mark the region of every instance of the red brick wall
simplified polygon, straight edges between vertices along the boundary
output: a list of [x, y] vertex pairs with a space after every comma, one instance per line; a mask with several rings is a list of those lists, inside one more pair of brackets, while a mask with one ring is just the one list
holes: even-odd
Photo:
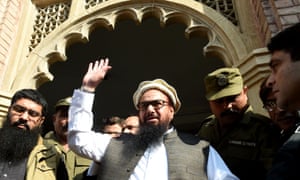
[[253, 0], [250, 1], [250, 2], [252, 6], [252, 11], [256, 27], [255, 27], [261, 41], [262, 46], [264, 46], [271, 35], [270, 32], [271, 32], [269, 24], [270, 24], [270, 19], [269, 17], [271, 13], [270, 12], [263, 1]]
[[264, 44], [267, 44], [270, 38], [279, 31], [293, 24], [300, 22], [300, 0], [251, 0], [252, 8], [257, 26], [256, 27], [257, 31], [261, 38]]
[[274, 4], [276, 9], [277, 9], [277, 13], [280, 19], [280, 21], [282, 28], [285, 28], [300, 21], [300, 0], [274, 0]]

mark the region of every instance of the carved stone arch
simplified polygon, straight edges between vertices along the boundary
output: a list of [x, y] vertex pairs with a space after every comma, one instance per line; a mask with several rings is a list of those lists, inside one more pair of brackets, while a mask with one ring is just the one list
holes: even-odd
[[58, 61], [65, 61], [67, 58], [65, 54], [66, 47], [75, 42], [87, 42], [91, 31], [98, 26], [104, 27], [113, 31], [116, 22], [122, 19], [129, 19], [133, 20], [137, 23], [142, 23], [144, 18], [155, 17], [159, 19], [162, 27], [171, 23], [184, 23], [186, 26], [185, 34], [187, 38], [192, 38], [196, 36], [208, 36], [209, 43], [203, 48], [205, 55], [211, 55], [220, 57], [227, 66], [234, 66], [247, 55], [247, 51], [237, 27], [219, 13], [203, 4], [192, 0], [188, 0], [184, 1], [180, 0], [146, 0], [140, 1], [121, 0], [109, 1], [101, 3], [94, 7], [87, 10], [80, 16], [70, 18], [49, 34], [28, 56], [27, 63], [19, 70], [24, 73], [16, 77], [11, 90], [27, 87], [34, 88], [39, 87], [42, 83], [53, 80], [53, 76], [49, 71], [49, 65]]

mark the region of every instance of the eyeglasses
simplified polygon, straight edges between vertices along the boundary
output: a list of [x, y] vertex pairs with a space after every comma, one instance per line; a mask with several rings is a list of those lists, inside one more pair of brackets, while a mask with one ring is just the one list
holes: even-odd
[[40, 113], [36, 111], [31, 109], [27, 109], [26, 107], [16, 104], [12, 106], [12, 111], [17, 114], [20, 115], [26, 112], [28, 112], [29, 118], [30, 116], [33, 120], [34, 119], [41, 116], [41, 113]]
[[167, 105], [169, 105], [169, 102], [162, 100], [152, 100], [154, 101], [149, 101], [141, 102], [137, 105], [138, 109], [142, 111], [145, 111], [148, 107], [150, 105], [156, 110], [158, 110]]
[[273, 112], [277, 107], [276, 100], [268, 100], [270, 101], [266, 101], [263, 106], [263, 108], [267, 110], [269, 112]]

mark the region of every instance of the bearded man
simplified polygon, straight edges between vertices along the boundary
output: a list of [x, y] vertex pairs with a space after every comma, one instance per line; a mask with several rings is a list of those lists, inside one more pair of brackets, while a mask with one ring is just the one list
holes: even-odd
[[56, 176], [57, 168], [60, 162], [60, 157], [53, 146], [47, 146], [43, 144], [43, 140], [40, 135], [43, 122], [44, 122], [47, 111], [47, 103], [43, 96], [38, 91], [31, 89], [22, 89], [14, 94], [12, 98], [11, 104], [8, 110], [7, 118], [3, 126], [0, 130], [0, 173], [0, 179], [31, 179], [29, 180], [51, 179], [55, 180]]
[[201, 140], [195, 136], [181, 133], [176, 131], [172, 124], [173, 117], [179, 109], [181, 105], [175, 89], [165, 81], [161, 79], [141, 82], [133, 96], [133, 101], [135, 106], [138, 111], [140, 122], [140, 131], [136, 134], [125, 133], [117, 138], [113, 138], [107, 134], [97, 133], [91, 130], [93, 125], [93, 120], [92, 107], [95, 89], [104, 78], [107, 71], [112, 68], [108, 64], [108, 59], [90, 63], [88, 70], [84, 77], [81, 90], [75, 90], [73, 96], [69, 112], [70, 119], [69, 128], [69, 145], [71, 149], [80, 154], [97, 162], [101, 162], [101, 166], [98, 172], [98, 179], [112, 180], [145, 179], [158, 179], [162, 180], [175, 179], [187, 180], [194, 179], [238, 179], [230, 171], [218, 154], [207, 142]]

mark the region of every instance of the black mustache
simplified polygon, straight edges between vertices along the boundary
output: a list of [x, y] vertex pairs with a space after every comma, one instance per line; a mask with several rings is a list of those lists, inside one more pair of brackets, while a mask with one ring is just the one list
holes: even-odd
[[236, 110], [232, 109], [228, 109], [228, 110], [223, 111], [220, 116], [222, 117], [230, 115], [240, 115], [240, 113]]
[[20, 125], [25, 125], [23, 126], [27, 129], [25, 130], [30, 130], [29, 126], [28, 125], [26, 120], [20, 119], [19, 120], [13, 123], [12, 126], [16, 127]]
[[62, 129], [65, 131], [69, 130], [68, 129], [68, 124], [66, 124], [62, 126]]

